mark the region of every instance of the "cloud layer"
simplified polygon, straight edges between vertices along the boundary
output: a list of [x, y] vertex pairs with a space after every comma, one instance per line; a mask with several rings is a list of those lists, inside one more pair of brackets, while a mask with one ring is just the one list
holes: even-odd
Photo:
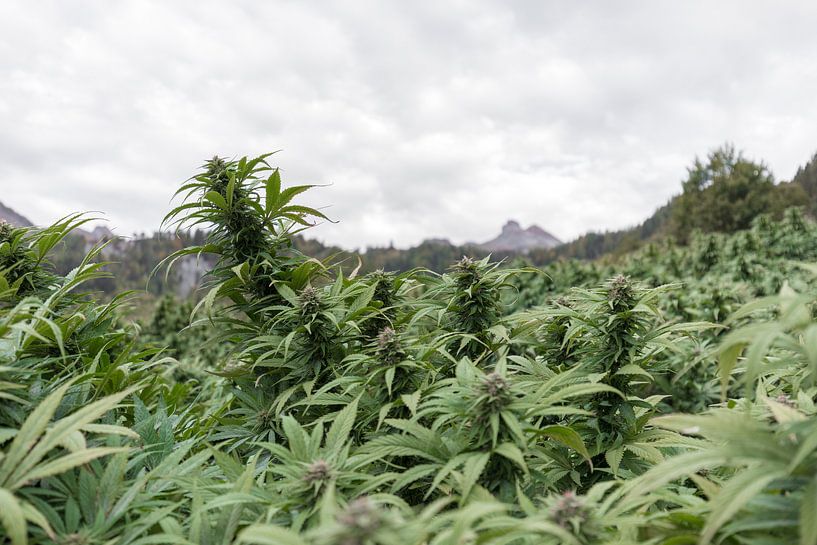
[[817, 9], [813, 2], [635, 2], [487, 1], [165, 2], [54, 2], [0, 2], [0, 200], [42, 224], [74, 210], [101, 210], [119, 234], [157, 229], [176, 185], [212, 154], [235, 156], [282, 149], [276, 158], [287, 182], [329, 184], [308, 198], [340, 223], [315, 228], [317, 238], [348, 247], [389, 244], [409, 246], [429, 237], [446, 236], [457, 242], [492, 238], [507, 218], [540, 225], [565, 240], [587, 231], [635, 225], [676, 192], [691, 160], [728, 140], [752, 157], [765, 159], [779, 178], [788, 179], [817, 149], [817, 42], [812, 38]]

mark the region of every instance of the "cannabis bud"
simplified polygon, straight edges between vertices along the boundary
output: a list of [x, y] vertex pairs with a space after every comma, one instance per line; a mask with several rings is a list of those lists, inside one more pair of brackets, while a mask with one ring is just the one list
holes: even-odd
[[573, 525], [578, 525], [586, 522], [589, 518], [589, 511], [580, 498], [572, 491], [566, 491], [562, 495], [551, 509], [549, 515], [550, 520], [564, 529], [572, 529]]
[[299, 301], [301, 308], [301, 315], [305, 317], [315, 314], [320, 310], [321, 303], [319, 292], [311, 286], [307, 286], [300, 292]]
[[781, 394], [777, 396], [776, 401], [781, 404], [791, 408], [796, 408], [796, 402], [789, 397], [789, 396], [785, 394]]
[[608, 300], [614, 309], [631, 308], [635, 300], [635, 295], [633, 285], [629, 278], [622, 275], [618, 275], [611, 280], [608, 285]]
[[225, 160], [217, 156], [215, 156], [206, 162], [205, 166], [208, 176], [214, 178], [221, 176], [226, 169], [227, 168], [227, 164]]
[[493, 372], [485, 376], [480, 385], [481, 392], [489, 398], [488, 403], [494, 408], [500, 408], [506, 405], [510, 400], [511, 395], [509, 382], [503, 376], [496, 372]]
[[6, 242], [10, 240], [12, 234], [13, 228], [10, 223], [4, 220], [0, 220], [0, 243]]
[[387, 326], [381, 330], [378, 336], [378, 350], [386, 350], [395, 346], [395, 345], [399, 345], [399, 340], [395, 331], [393, 328]]
[[363, 496], [349, 503], [343, 511], [337, 517], [337, 521], [344, 527], [343, 538], [339, 541], [344, 545], [355, 545], [362, 544], [376, 532], [380, 527], [382, 522], [380, 514], [373, 502], [367, 497]]
[[474, 284], [479, 281], [481, 275], [479, 270], [478, 263], [470, 257], [465, 256], [452, 267], [456, 280], [456, 285], [463, 289]]
[[226, 196], [226, 191], [229, 180], [229, 176], [227, 172], [227, 162], [223, 159], [217, 156], [215, 156], [205, 163], [206, 175], [211, 181], [210, 190], [215, 191], [223, 196]]
[[388, 365], [393, 365], [400, 362], [405, 358], [405, 354], [399, 336], [393, 328], [387, 326], [380, 331], [377, 338], [377, 355], [382, 362]]
[[312, 485], [318, 483], [323, 483], [331, 478], [332, 471], [330, 466], [325, 460], [316, 460], [309, 465], [303, 478], [308, 484]]
[[268, 408], [270, 409], [259, 411], [256, 416], [257, 420], [256, 428], [263, 430], [267, 430], [272, 428], [272, 425], [275, 419], [275, 413], [272, 407]]
[[385, 307], [391, 306], [394, 293], [393, 281], [394, 275], [386, 272], [383, 269], [379, 269], [371, 274], [375, 284], [375, 290], [373, 298], [374, 300], [381, 301]]

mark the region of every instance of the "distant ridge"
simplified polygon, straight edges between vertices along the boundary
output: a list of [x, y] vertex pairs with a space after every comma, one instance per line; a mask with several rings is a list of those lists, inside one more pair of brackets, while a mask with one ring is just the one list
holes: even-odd
[[495, 238], [487, 242], [476, 245], [481, 249], [491, 252], [515, 252], [526, 253], [531, 250], [536, 249], [548, 249], [553, 248], [562, 244], [560, 240], [537, 225], [533, 225], [524, 230], [517, 221], [510, 220], [503, 226], [501, 234]]
[[0, 202], [0, 221], [4, 221], [18, 227], [28, 227], [33, 226], [33, 223], [25, 217]]
[[[0, 221], [5, 221], [17, 227], [30, 227], [34, 226], [33, 222], [13, 209], [0, 202]], [[73, 232], [83, 238], [88, 242], [92, 244], [102, 240], [109, 240], [115, 238], [114, 233], [104, 226], [96, 226], [90, 231], [83, 229], [77, 229]]]
[[[69, 257], [63, 274], [79, 263], [91, 248], [103, 241], [112, 241], [103, 248], [101, 254], [102, 260], [113, 262], [113, 267], [122, 267], [121, 262], [127, 261], [132, 265], [128, 272], [137, 279], [134, 283], [127, 285], [127, 289], [143, 290], [153, 266], [177, 248], [169, 238], [166, 242], [160, 237], [127, 239], [119, 237], [104, 225], [97, 225], [89, 229], [75, 228], [66, 238], [71, 244], [61, 246], [57, 251], [66, 253]], [[172, 289], [178, 297], [187, 297], [198, 288], [205, 273], [213, 267], [213, 260], [208, 257], [186, 256], [178, 261], [172, 277]], [[4, 204], [0, 202], [0, 222], [5, 221], [16, 227], [34, 227], [33, 223], [25, 217]], [[143, 258], [146, 254], [151, 257], [147, 263]]]

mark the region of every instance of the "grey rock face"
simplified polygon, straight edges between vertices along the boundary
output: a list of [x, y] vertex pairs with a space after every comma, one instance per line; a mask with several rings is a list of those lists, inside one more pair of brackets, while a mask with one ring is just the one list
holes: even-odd
[[532, 249], [536, 249], [543, 248], [547, 249], [563, 244], [560, 240], [540, 227], [535, 225], [523, 229], [517, 221], [510, 220], [503, 226], [501, 234], [497, 237], [487, 242], [481, 244], [478, 246], [490, 252], [499, 251], [511, 251], [524, 253]]
[[212, 268], [213, 264], [203, 259], [198, 259], [193, 255], [183, 257], [176, 263], [176, 273], [178, 281], [175, 287], [176, 294], [180, 297], [186, 297], [193, 293], [199, 286], [205, 274]]
[[6, 206], [2, 203], [0, 203], [0, 221], [5, 221], [17, 227], [29, 227], [33, 225], [33, 223], [23, 216], [12, 209]]

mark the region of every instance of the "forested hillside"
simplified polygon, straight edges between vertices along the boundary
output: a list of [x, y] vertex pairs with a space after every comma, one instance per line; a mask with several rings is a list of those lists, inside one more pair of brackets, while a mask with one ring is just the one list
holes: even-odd
[[[212, 227], [167, 256], [159, 271], [176, 260], [206, 252], [215, 258], [203, 295], [195, 306], [165, 298], [144, 328], [122, 318], [128, 294], [100, 303], [85, 288], [109, 274], [101, 263], [103, 246], [93, 247], [77, 268], [62, 274], [49, 264], [49, 256], [86, 218], [76, 215], [46, 229], [0, 227], [0, 539], [13, 544], [418, 544], [770, 544], [817, 544], [817, 291], [817, 225], [798, 208], [770, 209], [725, 234], [698, 224], [684, 247], [668, 237], [615, 260], [604, 262], [561, 261], [540, 269], [459, 256], [440, 275], [427, 270], [362, 272], [303, 254], [292, 241], [323, 214], [296, 202], [310, 186], [287, 186], [265, 157], [212, 161], [180, 190], [186, 201], [168, 214], [167, 223], [188, 233], [205, 224]], [[777, 188], [760, 170], [744, 178], [775, 204]], [[699, 185], [688, 198], [708, 198], [719, 177]]]
[[748, 228], [756, 216], [767, 213], [778, 220], [789, 207], [801, 207], [811, 215], [817, 208], [817, 155], [790, 181], [778, 183], [764, 163], [748, 159], [732, 145], [725, 145], [710, 152], [704, 161], [697, 157], [688, 169], [686, 179], [682, 181], [682, 191], [642, 223], [634, 228], [602, 233], [588, 233], [573, 241], [549, 251], [533, 251], [531, 257], [535, 264], [542, 265], [560, 258], [594, 259], [606, 255], [621, 255], [639, 248], [647, 242], [670, 238], [684, 244], [695, 231], [707, 233], [730, 233]]

